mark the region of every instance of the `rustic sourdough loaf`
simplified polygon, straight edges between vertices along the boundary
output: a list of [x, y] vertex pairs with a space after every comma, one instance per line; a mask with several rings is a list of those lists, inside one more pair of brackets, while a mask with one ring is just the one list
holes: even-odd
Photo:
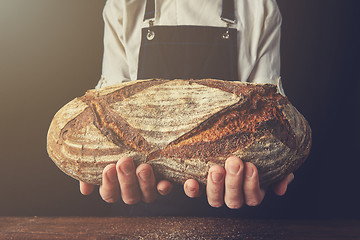
[[76, 179], [89, 183], [100, 184], [103, 168], [108, 164], [117, 162], [121, 157], [128, 156], [132, 157], [136, 164], [147, 163], [152, 166], [158, 179], [166, 179], [179, 183], [191, 178], [205, 184], [208, 170], [214, 164], [224, 165], [225, 160], [232, 155], [240, 157], [244, 161], [253, 162], [258, 168], [261, 186], [265, 187], [281, 179], [299, 167], [309, 154], [311, 143], [311, 130], [306, 120], [290, 103], [287, 98], [278, 93], [275, 84], [255, 84], [208, 79], [196, 80], [171, 80], [153, 79], [132, 82], [96, 90], [89, 90], [84, 96], [74, 99], [57, 112], [49, 128], [47, 139], [47, 149], [50, 157], [62, 171]]

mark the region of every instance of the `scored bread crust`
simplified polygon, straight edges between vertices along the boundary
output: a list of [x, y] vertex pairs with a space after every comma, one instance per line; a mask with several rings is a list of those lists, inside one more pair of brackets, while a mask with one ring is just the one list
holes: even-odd
[[49, 156], [62, 171], [76, 179], [93, 184], [101, 184], [102, 171], [106, 165], [117, 162], [121, 157], [132, 157], [136, 164], [147, 163], [152, 166], [158, 180], [167, 179], [180, 184], [190, 177], [205, 185], [208, 169], [215, 164], [224, 165], [226, 159], [231, 156], [236, 156], [245, 161], [253, 162], [258, 169], [261, 187], [265, 187], [281, 179], [298, 168], [308, 156], [311, 145], [311, 130], [307, 121], [285, 97], [278, 93], [275, 84], [257, 84], [209, 79], [193, 80], [176, 80], [150, 79], [126, 83], [97, 90], [90, 90], [83, 96], [75, 99], [67, 104], [56, 113], [49, 128], [47, 139], [47, 147]]

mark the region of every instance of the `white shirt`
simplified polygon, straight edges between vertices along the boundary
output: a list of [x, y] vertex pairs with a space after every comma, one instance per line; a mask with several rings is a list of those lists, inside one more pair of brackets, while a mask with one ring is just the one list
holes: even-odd
[[[280, 80], [280, 39], [281, 15], [275, 0], [235, 0], [235, 15], [238, 22], [232, 26], [238, 30], [238, 57], [239, 81], [243, 81], [259, 83], [270, 83], [277, 84], [282, 92]], [[148, 22], [143, 22], [146, 0], [107, 0], [103, 13], [105, 25], [104, 40], [104, 50], [102, 76], [96, 88], [104, 87], [137, 79], [138, 62], [141, 39], [141, 29], [148, 26]], [[192, 25], [205, 26], [226, 27], [226, 23], [220, 19], [222, 8], [222, 0], [155, 0], [156, 12], [154, 25]]]

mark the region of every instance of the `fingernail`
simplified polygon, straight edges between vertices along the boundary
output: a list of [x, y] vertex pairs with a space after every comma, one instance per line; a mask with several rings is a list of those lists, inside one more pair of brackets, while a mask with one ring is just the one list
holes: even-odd
[[186, 183], [185, 189], [186, 188], [188, 191], [193, 192], [198, 190], [194, 187], [188, 186], [190, 185]]
[[158, 189], [158, 192], [162, 195], [166, 195], [170, 193], [171, 188], [166, 188], [164, 189]]
[[106, 175], [110, 182], [114, 183], [118, 181], [118, 178], [117, 177], [115, 168], [112, 168], [108, 170], [106, 174]]
[[218, 183], [222, 181], [223, 179], [223, 175], [224, 174], [220, 173], [213, 172], [211, 175], [212, 180], [214, 183]]
[[252, 167], [247, 167], [245, 171], [245, 177], [250, 178], [254, 175], [254, 171]]
[[143, 170], [141, 171], [140, 171], [138, 175], [139, 175], [139, 176], [142, 181], [146, 181], [150, 180], [151, 176], [151, 171], [147, 170]]
[[240, 165], [232, 162], [231, 162], [229, 163], [228, 163], [226, 167], [228, 172], [231, 174], [235, 175], [238, 174], [238, 173], [240, 169]]
[[120, 168], [122, 172], [126, 175], [130, 175], [132, 173], [133, 169], [133, 165], [128, 163], [124, 163], [120, 165]]
[[167, 190], [158, 189], [158, 192], [162, 195], [167, 195], [169, 191]]
[[197, 192], [197, 189], [193, 187], [188, 187], [188, 190], [191, 192]]

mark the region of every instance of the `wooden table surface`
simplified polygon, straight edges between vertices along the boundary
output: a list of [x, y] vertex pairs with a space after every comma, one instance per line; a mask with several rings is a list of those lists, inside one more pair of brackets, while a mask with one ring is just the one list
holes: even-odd
[[360, 239], [360, 220], [252, 220], [221, 218], [154, 217], [128, 218], [120, 217], [116, 218], [72, 217], [0, 217], [0, 239], [72, 239], [107, 239], [111, 240], [118, 239], [244, 239], [249, 240], [253, 239], [257, 240], [274, 239], [294, 239], [305, 240], [309, 239], [324, 240], [337, 240]]

